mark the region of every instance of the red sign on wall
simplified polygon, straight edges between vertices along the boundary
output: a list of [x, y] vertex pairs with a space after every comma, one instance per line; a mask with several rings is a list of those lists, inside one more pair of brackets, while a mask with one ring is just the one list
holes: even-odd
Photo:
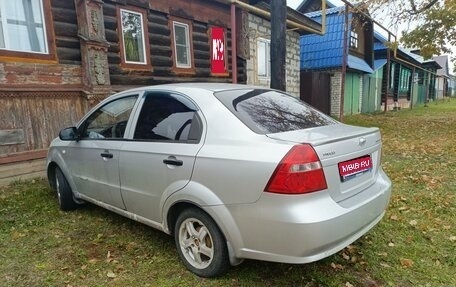
[[211, 72], [214, 74], [221, 74], [227, 72], [226, 67], [226, 58], [225, 60], [226, 50], [225, 43], [224, 28], [217, 27], [213, 27], [211, 30], [212, 53], [211, 58]]

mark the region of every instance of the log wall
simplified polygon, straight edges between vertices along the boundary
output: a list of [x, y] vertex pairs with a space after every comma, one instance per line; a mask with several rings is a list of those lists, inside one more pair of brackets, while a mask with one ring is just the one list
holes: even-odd
[[[116, 2], [106, 1], [103, 7], [106, 40], [109, 42], [108, 57], [111, 84], [115, 86], [131, 86], [164, 84], [162, 83], [203, 81], [210, 82], [231, 82], [231, 32], [229, 28], [230, 11], [228, 5], [212, 4], [208, 5], [202, 1], [173, 1], [172, 6], [170, 1], [159, 0], [151, 2], [151, 9], [146, 9], [148, 23], [147, 28], [149, 43], [152, 71], [121, 68], [121, 59], [119, 38], [120, 34], [117, 30], [118, 24], [117, 7], [143, 7], [138, 1], [129, 0], [126, 6], [120, 5]], [[194, 73], [185, 75], [173, 73], [173, 58], [171, 32], [169, 18], [170, 14], [174, 16], [192, 19], [193, 56], [195, 68]], [[227, 28], [227, 50], [229, 74], [223, 77], [212, 76], [210, 62], [211, 56], [210, 51], [209, 26], [221, 26]], [[246, 79], [245, 68], [245, 60], [238, 58], [238, 81], [244, 84]], [[184, 5], [188, 9], [183, 9]], [[172, 7], [181, 7], [179, 9]]]
[[78, 35], [78, 26], [75, 5], [73, 0], [61, 1], [63, 0], [52, 0], [51, 3], [54, 28], [54, 32], [58, 61], [62, 64], [70, 64], [81, 65], [81, 60], [80, 41]]
[[[111, 86], [102, 86], [108, 90], [122, 90], [134, 86], [179, 82], [231, 82], [231, 51], [230, 6], [216, 1], [196, 0], [153, 0], [105, 0], [102, 4], [106, 40], [109, 44], [107, 56]], [[57, 59], [45, 62], [32, 59], [0, 62], [0, 167], [4, 173], [0, 182], [6, 182], [6, 176], [14, 178], [21, 173], [35, 175], [42, 171], [44, 158], [49, 144], [62, 128], [74, 125], [87, 111], [92, 106], [106, 95], [92, 95], [91, 86], [83, 86], [83, 78], [87, 76], [87, 64], [82, 65], [81, 40], [78, 35], [78, 22], [74, 0], [49, 0], [52, 17], [53, 34]], [[150, 57], [152, 69], [148, 71], [121, 67], [117, 7], [144, 9], [147, 16], [147, 31], [149, 38]], [[173, 56], [169, 16], [187, 19], [192, 22], [192, 31], [194, 70], [193, 74], [180, 74], [173, 71]], [[213, 26], [226, 27], [226, 40], [229, 74], [216, 76], [211, 75], [209, 28]], [[238, 83], [246, 83], [246, 61], [238, 57], [237, 62]], [[102, 2], [93, 1], [97, 6]]]

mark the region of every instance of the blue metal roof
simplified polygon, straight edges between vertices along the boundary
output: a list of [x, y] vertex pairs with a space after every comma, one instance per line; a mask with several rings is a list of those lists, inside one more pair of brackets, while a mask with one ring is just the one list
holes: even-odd
[[[300, 68], [304, 70], [309, 69], [319, 69], [339, 67], [342, 66], [343, 42], [344, 14], [340, 12], [344, 12], [344, 6], [327, 9], [326, 12], [326, 34], [321, 36], [313, 34], [301, 36], [300, 40], [301, 52], [301, 61]], [[317, 22], [321, 23], [321, 11], [314, 12], [308, 13], [305, 15]], [[349, 16], [351, 19], [351, 14]]]
[[383, 43], [387, 42], [387, 40], [384, 36], [379, 33], [375, 31], [374, 32], [374, 51], [381, 50], [383, 50], [387, 48], [385, 44]]
[[386, 47], [383, 43], [379, 42], [375, 39], [374, 40], [374, 51], [382, 50], [386, 49]]
[[370, 66], [362, 59], [354, 56], [352, 55], [348, 55], [347, 60], [347, 65], [349, 68], [365, 72], [369, 73], [373, 73], [374, 72]]
[[374, 38], [377, 39], [381, 42], [387, 42], [387, 38], [378, 32], [376, 31], [374, 31]]
[[374, 70], [377, 70], [384, 66], [387, 62], [387, 59], [378, 59], [380, 60], [375, 60], [374, 63]]

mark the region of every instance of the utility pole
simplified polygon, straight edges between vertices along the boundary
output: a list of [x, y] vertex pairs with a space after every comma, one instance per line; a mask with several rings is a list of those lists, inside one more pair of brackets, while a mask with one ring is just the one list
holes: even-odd
[[270, 50], [271, 72], [271, 80], [270, 87], [274, 89], [285, 91], [286, 89], [286, 19], [287, 11], [286, 0], [273, 0], [271, 3], [271, 37]]

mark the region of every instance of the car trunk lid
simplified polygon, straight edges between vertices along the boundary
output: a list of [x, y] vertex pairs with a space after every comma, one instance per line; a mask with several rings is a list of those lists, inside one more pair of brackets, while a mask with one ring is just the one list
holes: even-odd
[[356, 127], [343, 124], [338, 124], [320, 127], [270, 134], [266, 135], [270, 138], [277, 140], [298, 143], [307, 143], [313, 146], [322, 164], [327, 182], [328, 191], [333, 199], [338, 202], [355, 195], [374, 183], [380, 166], [381, 154], [381, 137], [378, 128], [368, 128]]

